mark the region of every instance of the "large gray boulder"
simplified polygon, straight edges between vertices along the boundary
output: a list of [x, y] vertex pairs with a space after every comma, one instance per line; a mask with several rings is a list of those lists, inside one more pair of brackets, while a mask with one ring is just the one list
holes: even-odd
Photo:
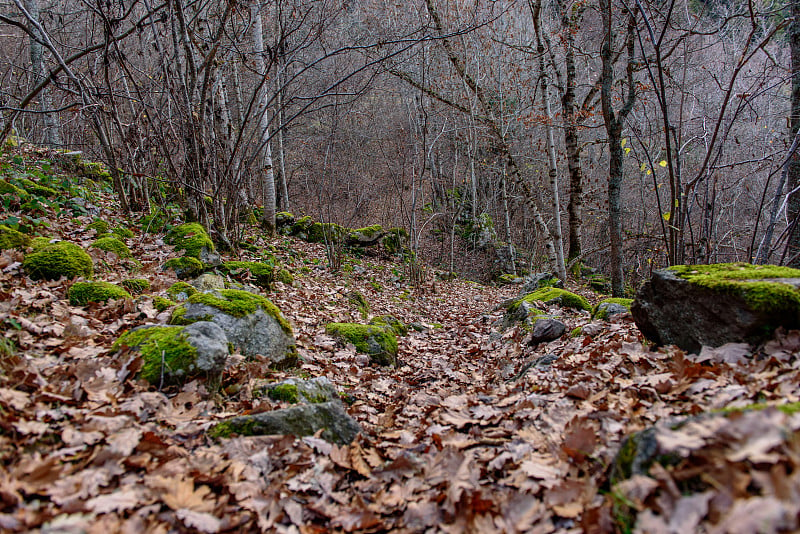
[[278, 308], [265, 297], [241, 290], [226, 289], [218, 291], [192, 294], [183, 305], [176, 308], [170, 321], [173, 324], [190, 324], [200, 320], [210, 321], [222, 328], [230, 342], [234, 344], [245, 356], [261, 355], [269, 359], [275, 367], [283, 368], [297, 364], [297, 353], [292, 328]]
[[703, 345], [717, 347], [730, 342], [760, 343], [770, 339], [778, 326], [792, 329], [800, 326], [800, 270], [774, 266], [756, 266], [742, 263], [692, 266], [676, 266], [654, 272], [650, 280], [641, 287], [630, 309], [634, 320], [645, 337], [659, 345], [674, 344], [689, 352], [698, 352]]
[[361, 430], [357, 422], [348, 415], [340, 401], [331, 401], [321, 403], [301, 404], [283, 409], [232, 418], [218, 424], [209, 431], [213, 437], [228, 437], [234, 434], [250, 436], [255, 435], [280, 435], [307, 436], [313, 435], [322, 430], [321, 437], [329, 442], [342, 445], [351, 443]]

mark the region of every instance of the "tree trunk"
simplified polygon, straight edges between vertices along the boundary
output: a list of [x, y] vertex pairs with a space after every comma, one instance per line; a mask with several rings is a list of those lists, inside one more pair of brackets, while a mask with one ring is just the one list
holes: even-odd
[[[800, 127], [800, 2], [794, 0], [791, 4], [793, 20], [789, 27], [789, 34], [791, 54], [792, 86], [792, 92], [790, 118], [790, 139], [794, 139]], [[790, 233], [787, 249], [787, 263], [794, 267], [800, 267], [800, 230], [797, 223]], [[788, 164], [787, 179], [789, 192], [797, 189], [800, 184], [800, 152], [795, 151]], [[796, 192], [790, 196], [788, 203], [788, 218], [791, 224], [800, 217], [800, 192]]]
[[580, 257], [582, 252], [581, 241], [581, 235], [583, 203], [583, 177], [580, 162], [580, 151], [578, 147], [577, 120], [575, 106], [576, 72], [574, 53], [574, 32], [576, 24], [575, 19], [568, 14], [569, 10], [565, 7], [561, 25], [565, 28], [565, 86], [562, 98], [562, 103], [564, 118], [564, 136], [567, 164], [570, 177], [570, 194], [567, 208], [569, 237], [568, 262]]
[[[276, 198], [276, 191], [270, 139], [267, 84], [263, 83], [259, 89], [258, 102], [259, 131], [258, 140], [259, 146], [263, 148], [263, 166], [264, 176], [262, 201], [264, 210], [261, 222], [263, 228], [271, 236], [275, 230]], [[250, 5], [252, 18], [252, 34], [256, 71], [261, 76], [267, 76], [266, 67], [262, 20], [259, 3], [255, 2]]]
[[[49, 91], [46, 87], [40, 93], [40, 109], [45, 112], [43, 117], [44, 121], [45, 137], [46, 144], [51, 147], [58, 147], [61, 145], [60, 132], [60, 126], [55, 112], [51, 112], [52, 106]], [[34, 74], [32, 86], [35, 87], [45, 79], [46, 70], [44, 64], [44, 52], [43, 47], [40, 41], [31, 36], [29, 40], [30, 56], [33, 74]], [[25, 0], [25, 6], [33, 20], [39, 22], [40, 17], [40, 13], [38, 0]], [[33, 33], [41, 38], [38, 31], [34, 26]]]

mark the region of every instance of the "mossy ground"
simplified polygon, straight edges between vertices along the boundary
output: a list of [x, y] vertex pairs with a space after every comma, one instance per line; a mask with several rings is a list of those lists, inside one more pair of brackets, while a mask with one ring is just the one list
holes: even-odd
[[191, 285], [185, 282], [177, 282], [171, 286], [167, 290], [167, 294], [170, 299], [175, 300], [181, 300], [179, 298], [181, 294], [184, 294], [187, 298], [196, 293], [197, 293], [197, 289]]
[[795, 278], [800, 279], [800, 270], [787, 267], [770, 265], [753, 265], [745, 263], [729, 263], [725, 264], [699, 265], [688, 265], [674, 266], [669, 268], [675, 275], [693, 284], [725, 294], [741, 297], [755, 310], [763, 312], [786, 313], [796, 317], [800, 312], [800, 291], [789, 285], [768, 279]]
[[145, 279], [129, 279], [121, 281], [121, 285], [131, 293], [136, 295], [141, 294], [150, 289], [151, 284], [149, 280]]
[[268, 397], [274, 400], [287, 402], [293, 404], [298, 402], [298, 390], [296, 385], [292, 384], [287, 384], [279, 384], [268, 389]]
[[[254, 312], [260, 308], [277, 320], [284, 332], [290, 336], [294, 336], [292, 328], [281, 312], [270, 300], [265, 297], [244, 291], [232, 289], [225, 289], [212, 293], [195, 293], [189, 297], [188, 302], [192, 304], [201, 304], [218, 309], [224, 313], [236, 317], [243, 317]], [[185, 307], [176, 309], [172, 322], [182, 317], [181, 309], [185, 314]]]
[[160, 327], [144, 328], [127, 332], [120, 337], [112, 346], [112, 350], [119, 350], [125, 347], [136, 348], [141, 353], [143, 361], [140, 377], [155, 385], [161, 384], [162, 375], [166, 384], [178, 383], [185, 377], [190, 375], [197, 356], [197, 350], [187, 342], [182, 326]]
[[74, 306], [83, 306], [91, 302], [105, 302], [112, 299], [132, 298], [130, 293], [122, 287], [111, 283], [99, 281], [94, 282], [79, 282], [72, 285], [68, 292], [70, 304]]
[[173, 301], [166, 298], [160, 296], [156, 296], [153, 300], [153, 304], [158, 312], [162, 312], [173, 306], [177, 305], [177, 303]]
[[122, 227], [117, 227], [112, 229], [111, 228], [111, 233], [120, 239], [128, 239], [133, 238], [135, 234], [132, 230]]
[[107, 252], [111, 252], [121, 258], [131, 258], [132, 254], [130, 250], [124, 242], [117, 238], [109, 236], [98, 239], [91, 245], [91, 248], [96, 248]]
[[99, 234], [106, 234], [109, 229], [109, 225], [106, 221], [98, 219], [87, 225], [86, 228], [88, 230], [95, 230]]
[[4, 225], [0, 225], [0, 250], [11, 249], [18, 249], [23, 250], [30, 244], [30, 238], [25, 234]]
[[43, 279], [56, 280], [63, 276], [67, 278], [73, 278], [78, 276], [91, 277], [93, 273], [93, 265], [91, 257], [79, 246], [73, 243], [65, 241], [61, 241], [43, 247], [37, 251], [29, 254], [25, 257], [23, 264], [26, 273], [33, 279]]
[[517, 300], [509, 306], [508, 310], [512, 313], [516, 311], [523, 302], [548, 302], [559, 299], [562, 307], [570, 308], [578, 310], [592, 311], [592, 307], [584, 297], [562, 289], [547, 287], [538, 290], [528, 294]]
[[206, 231], [200, 223], [187, 223], [176, 227], [169, 231], [166, 236], [165, 241], [170, 244], [174, 245], [176, 250], [183, 250], [187, 256], [198, 258], [203, 248], [209, 251], [214, 251], [214, 245]]

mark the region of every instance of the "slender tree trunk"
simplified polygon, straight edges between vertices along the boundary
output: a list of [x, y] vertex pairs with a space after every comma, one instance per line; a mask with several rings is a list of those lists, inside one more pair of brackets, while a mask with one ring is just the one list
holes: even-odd
[[[791, 54], [792, 84], [792, 92], [790, 118], [790, 138], [794, 139], [800, 129], [800, 1], [795, 0], [791, 2], [792, 15], [793, 19], [789, 27], [789, 34]], [[795, 224], [789, 236], [786, 256], [789, 258], [789, 265], [800, 268], [800, 231]], [[800, 184], [800, 151], [795, 151], [788, 164], [787, 177], [789, 192], [797, 189]], [[790, 196], [788, 203], [788, 221], [795, 221], [800, 215], [800, 192], [796, 192]]]
[[[57, 147], [61, 146], [60, 130], [60, 126], [55, 112], [47, 111], [52, 109], [52, 104], [49, 90], [46, 88], [40, 92], [40, 109], [45, 112], [43, 117], [45, 129], [45, 141], [48, 146]], [[35, 87], [45, 79], [46, 70], [44, 63], [44, 51], [41, 43], [32, 36], [29, 40], [30, 54], [31, 63], [34, 76], [32, 86]], [[32, 19], [39, 22], [40, 18], [40, 10], [38, 0], [25, 0], [25, 5]], [[41, 38], [39, 31], [34, 27], [34, 34]]]
[[[270, 137], [267, 85], [265, 82], [259, 90], [258, 106], [259, 122], [259, 132], [258, 141], [259, 145], [264, 147], [263, 165], [264, 177], [262, 198], [264, 210], [261, 222], [263, 227], [268, 234], [273, 234], [275, 230], [276, 198], [275, 182]], [[259, 2], [254, 2], [250, 5], [252, 20], [252, 36], [256, 69], [259, 75], [267, 76], [266, 67], [262, 20]]]
[[562, 99], [562, 103], [564, 118], [564, 135], [567, 164], [570, 177], [570, 192], [569, 201], [567, 206], [569, 237], [568, 262], [581, 256], [583, 196], [583, 178], [578, 145], [577, 122], [575, 107], [576, 72], [574, 53], [574, 20], [566, 14], [566, 8], [563, 18], [566, 37], [565, 50], [565, 87]]

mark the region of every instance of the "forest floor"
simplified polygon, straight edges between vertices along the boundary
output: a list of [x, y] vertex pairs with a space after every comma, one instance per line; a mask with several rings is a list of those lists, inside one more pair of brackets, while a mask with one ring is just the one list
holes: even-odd
[[[293, 324], [302, 361], [299, 368], [275, 372], [264, 363], [233, 355], [219, 391], [209, 394], [201, 382], [161, 391], [128, 375], [131, 363], [110, 352], [111, 343], [124, 331], [141, 324], [165, 322], [170, 312], [157, 313], [150, 296], [73, 308], [65, 297], [70, 281], [33, 282], [21, 271], [22, 252], [6, 250], [0, 256], [0, 321], [17, 351], [3, 356], [0, 378], [0, 531], [81, 532], [441, 532], [768, 532], [797, 529], [800, 506], [800, 418], [781, 411], [727, 412], [678, 427], [658, 426], [658, 444], [674, 458], [651, 466], [649, 476], [628, 473], [611, 482], [612, 466], [625, 436], [671, 418], [756, 403], [777, 404], [800, 400], [800, 332], [790, 332], [757, 349], [733, 345], [691, 356], [673, 347], [650, 350], [630, 318], [593, 323], [588, 314], [553, 308], [567, 325], [567, 334], [548, 344], [530, 345], [522, 329], [497, 330], [498, 304], [517, 295], [518, 286], [490, 287], [464, 281], [428, 281], [415, 289], [391, 258], [347, 257], [340, 272], [327, 269], [323, 247], [286, 238], [264, 239], [254, 228], [249, 239], [259, 250], [269, 250], [297, 277], [293, 286], [279, 284], [268, 296]], [[251, 395], [255, 380], [326, 376], [348, 400], [348, 412], [363, 428], [355, 443], [339, 447], [316, 437], [259, 436], [213, 440], [205, 430], [226, 417], [284, 407], [280, 402]], [[386, 314], [426, 327], [400, 338], [399, 367], [377, 367], [324, 333], [327, 322], [363, 320], [346, 296], [354, 290], [364, 294], [374, 316]], [[131, 276], [131, 261], [93, 250], [97, 279], [117, 282], [133, 276], [151, 280], [150, 295], [162, 294], [177, 279], [160, 267], [173, 253], [160, 236], [138, 231], [127, 241], [141, 267]], [[51, 236], [88, 246], [94, 239], [90, 217], [43, 217]], [[127, 224], [107, 198], [100, 218]], [[600, 296], [575, 283], [571, 288], [596, 302]], [[568, 333], [591, 322], [590, 335]]]

